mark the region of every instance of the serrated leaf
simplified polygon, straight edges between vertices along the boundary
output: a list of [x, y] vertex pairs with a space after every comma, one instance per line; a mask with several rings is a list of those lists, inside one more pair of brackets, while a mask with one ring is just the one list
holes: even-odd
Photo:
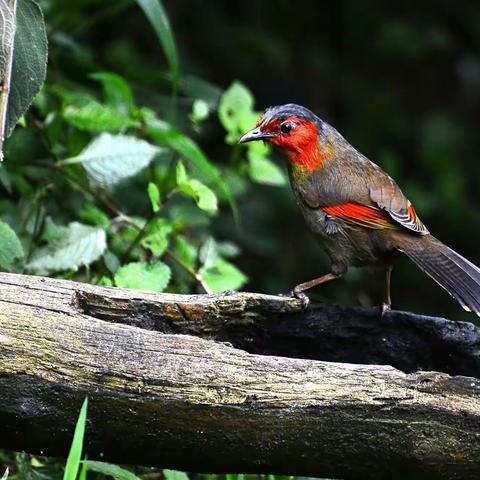
[[25, 113], [42, 86], [45, 79], [47, 59], [47, 41], [45, 25], [42, 13], [39, 6], [33, 0], [22, 0], [17, 2], [16, 17], [16, 28], [14, 42], [14, 52], [7, 114], [6, 137], [10, 135], [21, 116]]
[[95, 139], [76, 157], [63, 161], [62, 164], [66, 164], [81, 163], [86, 170], [89, 180], [93, 185], [111, 188], [123, 180], [137, 174], [143, 169], [148, 166], [155, 156], [161, 149], [145, 141], [132, 136], [120, 135], [115, 135], [104, 133]]
[[252, 180], [258, 183], [274, 186], [284, 186], [287, 184], [287, 180], [282, 170], [273, 162], [268, 157], [257, 154], [254, 150], [249, 150], [248, 154], [249, 164], [249, 173]]
[[141, 244], [143, 247], [148, 249], [156, 256], [160, 256], [164, 253], [168, 246], [168, 238], [169, 234], [173, 232], [173, 226], [167, 220], [163, 219], [157, 219], [151, 226], [147, 235], [142, 239]]
[[155, 183], [149, 182], [148, 187], [147, 189], [153, 212], [156, 213], [160, 210], [161, 206], [161, 200], [160, 191], [158, 187]]
[[119, 75], [108, 72], [96, 72], [98, 73], [91, 74], [90, 77], [101, 82], [104, 92], [105, 102], [111, 107], [125, 115], [130, 115], [133, 105], [134, 105], [132, 91], [129, 84]]
[[60, 238], [49, 241], [46, 246], [38, 248], [34, 253], [30, 261], [26, 266], [29, 271], [35, 272], [41, 274], [45, 274], [73, 269], [90, 264], [97, 260], [104, 252], [106, 248], [106, 235], [103, 229], [74, 222], [68, 225], [68, 228]]
[[24, 255], [23, 248], [21, 243], [13, 229], [6, 223], [0, 220], [0, 268], [8, 270], [12, 267], [16, 259], [22, 258]]
[[141, 480], [134, 473], [117, 465], [112, 464], [98, 461], [84, 460], [82, 463], [86, 466], [87, 470], [99, 473], [106, 476], [110, 476], [117, 480]]
[[15, 34], [15, 17], [14, 4], [12, 0], [0, 0], [0, 30], [2, 34], [0, 38], [0, 79], [1, 81], [6, 73]]
[[248, 278], [233, 264], [219, 257], [212, 265], [207, 268], [202, 267], [199, 272], [205, 282], [210, 288], [215, 293], [227, 290], [235, 290], [240, 288], [247, 282]]
[[138, 262], [132, 262], [121, 267], [115, 274], [115, 282], [118, 287], [131, 288], [143, 290], [148, 290], [158, 292], [162, 292], [167, 286], [170, 280], [171, 274], [170, 268], [162, 262], [157, 262], [149, 264]]

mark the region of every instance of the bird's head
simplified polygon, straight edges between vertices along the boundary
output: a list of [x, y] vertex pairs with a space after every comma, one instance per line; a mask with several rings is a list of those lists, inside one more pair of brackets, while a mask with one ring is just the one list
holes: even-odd
[[256, 127], [241, 137], [239, 144], [258, 140], [262, 140], [272, 145], [285, 153], [292, 164], [298, 166], [304, 170], [313, 170], [321, 167], [325, 159], [332, 155], [332, 145], [325, 140], [324, 129], [326, 124], [307, 108], [294, 104], [287, 104], [279, 106], [268, 107], [257, 123]]

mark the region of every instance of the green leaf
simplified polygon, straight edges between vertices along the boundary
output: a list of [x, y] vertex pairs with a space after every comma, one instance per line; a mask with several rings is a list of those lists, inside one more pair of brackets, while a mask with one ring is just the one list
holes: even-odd
[[178, 162], [176, 169], [176, 181], [178, 185], [182, 185], [188, 182], [188, 178], [186, 170], [182, 162]]
[[43, 274], [74, 269], [84, 265], [88, 265], [97, 260], [104, 252], [106, 248], [106, 235], [103, 229], [74, 222], [65, 227], [61, 227], [64, 231], [59, 237], [51, 239], [46, 246], [39, 248], [35, 251], [26, 267], [30, 271]]
[[82, 452], [86, 422], [88, 402], [88, 398], [85, 398], [81, 408], [79, 416], [76, 425], [74, 435], [69, 454], [67, 460], [63, 480], [76, 480], [77, 474], [79, 469]]
[[0, 184], [4, 187], [6, 191], [10, 194], [12, 193], [12, 185], [11, 178], [9, 174], [4, 165], [0, 167]]
[[78, 480], [87, 480], [87, 473], [88, 469], [86, 465], [82, 462], [82, 463], [79, 475], [78, 476]]
[[247, 282], [248, 278], [233, 264], [219, 257], [212, 265], [207, 268], [202, 267], [199, 272], [206, 283], [214, 293], [229, 290], [235, 290], [240, 288]]
[[151, 163], [155, 155], [159, 153], [161, 149], [145, 141], [132, 136], [120, 135], [115, 135], [103, 133], [92, 141], [79, 155], [61, 162], [63, 165], [68, 164], [81, 163], [86, 170], [89, 180], [93, 185], [111, 188], [123, 180], [137, 174]]
[[152, 224], [149, 229], [149, 233], [142, 239], [141, 244], [143, 247], [148, 249], [156, 256], [160, 256], [164, 253], [168, 246], [168, 237], [170, 233], [172, 233], [173, 229], [172, 225], [167, 220], [163, 219], [158, 219], [154, 222]]
[[7, 71], [15, 34], [15, 14], [13, 2], [3, 1], [0, 4], [1, 19], [0, 23], [2, 34], [0, 40], [0, 79], [2, 81]]
[[134, 262], [125, 265], [118, 270], [115, 275], [115, 282], [118, 287], [131, 288], [143, 290], [149, 290], [157, 292], [162, 292], [167, 286], [170, 280], [171, 273], [169, 267], [162, 262], [157, 262], [149, 264]]
[[208, 213], [215, 214], [218, 210], [218, 204], [217, 199], [213, 191], [197, 179], [190, 179], [187, 174], [185, 168], [181, 162], [177, 163], [176, 176], [178, 190], [188, 196], [192, 197], [196, 202], [199, 208], [208, 212]]
[[192, 108], [192, 112], [190, 116], [191, 120], [195, 123], [201, 122], [207, 118], [209, 114], [209, 106], [207, 102], [201, 99], [196, 99], [193, 103]]
[[212, 237], [208, 237], [201, 247], [199, 253], [199, 257], [200, 261], [203, 265], [203, 268], [208, 268], [214, 264], [220, 257], [219, 256], [217, 243], [215, 241]]
[[178, 59], [176, 43], [173, 34], [168, 17], [161, 1], [162, 0], [136, 0], [144, 12], [153, 27], [165, 53], [170, 68], [173, 84], [176, 85], [178, 81]]
[[189, 266], [193, 268], [195, 264], [198, 252], [196, 247], [189, 242], [185, 236], [181, 235], [177, 235], [175, 239], [175, 249], [177, 254], [180, 258], [184, 262]]
[[221, 242], [217, 243], [217, 250], [220, 255], [224, 257], [229, 258], [237, 257], [240, 253], [240, 249], [235, 243], [228, 241], [223, 241], [225, 242]]
[[284, 186], [288, 183], [285, 175], [281, 169], [267, 157], [257, 153], [253, 150], [249, 150], [247, 155], [249, 160], [249, 173], [252, 180], [258, 183], [274, 186]]
[[213, 191], [205, 185], [196, 179], [189, 179], [188, 181], [180, 185], [179, 186], [179, 191], [193, 198], [197, 204], [199, 208], [211, 214], [217, 213], [218, 209], [218, 205], [217, 198]]
[[226, 474], [226, 480], [244, 480], [245, 476], [244, 474]]
[[128, 83], [119, 75], [107, 72], [96, 72], [98, 73], [91, 74], [90, 77], [101, 82], [103, 87], [105, 100], [108, 105], [118, 111], [125, 115], [130, 115], [131, 112], [134, 105], [132, 91]]
[[258, 118], [258, 114], [253, 111], [254, 100], [252, 94], [244, 85], [235, 80], [222, 96], [218, 109], [219, 120], [227, 132], [226, 142], [229, 144], [236, 144], [241, 135], [246, 131], [252, 128]]
[[93, 471], [101, 474], [106, 476], [110, 476], [117, 480], [141, 480], [134, 473], [117, 465], [112, 464], [98, 461], [84, 460], [82, 463], [86, 466], [89, 471]]
[[156, 213], [160, 210], [161, 206], [161, 200], [160, 191], [158, 187], [155, 183], [151, 182], [149, 182], [148, 187], [148, 193], [152, 208], [153, 212]]
[[120, 267], [121, 266], [119, 258], [113, 253], [109, 251], [106, 251], [103, 256], [104, 263], [107, 268], [111, 273], [115, 273]]
[[13, 229], [6, 223], [0, 220], [0, 269], [9, 270], [12, 266], [17, 258], [22, 258], [24, 255], [23, 248], [21, 243]]
[[164, 469], [162, 472], [166, 480], [189, 480], [189, 478], [187, 474], [183, 472], [179, 471], [171, 470]]
[[98, 226], [104, 226], [104, 227], [109, 225], [109, 220], [108, 216], [93, 203], [87, 203], [81, 210], [79, 215], [81, 219], [90, 224]]
[[63, 112], [64, 119], [69, 123], [80, 130], [92, 132], [101, 132], [105, 131], [114, 132], [119, 132], [124, 130], [128, 127], [138, 125], [138, 122], [132, 119], [127, 115], [107, 105], [102, 104], [94, 99], [83, 96], [79, 96], [74, 103], [66, 106]]
[[25, 113], [42, 86], [45, 79], [47, 59], [47, 40], [44, 19], [40, 8], [33, 0], [22, 0], [17, 2], [16, 17], [16, 28], [14, 42], [14, 51], [7, 117], [6, 130], [6, 137], [10, 135], [21, 116]]
[[9, 473], [9, 469], [8, 466], [5, 470], [5, 471], [0, 480], [7, 480]]
[[229, 202], [235, 217], [238, 218], [238, 214], [236, 206], [235, 200], [228, 187], [222, 179], [218, 170], [215, 166], [211, 164], [205, 155], [193, 140], [173, 128], [167, 123], [155, 118], [148, 118], [148, 115], [146, 119], [148, 132], [158, 143], [167, 145], [182, 156], [189, 160], [194, 165], [198, 168], [199, 172], [216, 185]]

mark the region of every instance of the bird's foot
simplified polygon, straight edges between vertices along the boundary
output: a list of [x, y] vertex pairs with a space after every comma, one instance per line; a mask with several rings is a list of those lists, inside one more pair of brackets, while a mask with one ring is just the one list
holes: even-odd
[[287, 294], [288, 297], [293, 298], [300, 300], [301, 304], [303, 310], [307, 309], [308, 305], [309, 305], [310, 301], [309, 297], [302, 291], [296, 288], [295, 288]]
[[380, 320], [383, 319], [386, 313], [391, 311], [391, 304], [384, 301], [380, 307]]

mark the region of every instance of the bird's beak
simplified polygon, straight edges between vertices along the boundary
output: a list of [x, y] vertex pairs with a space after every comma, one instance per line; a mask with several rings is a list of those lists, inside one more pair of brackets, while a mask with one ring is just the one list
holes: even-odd
[[260, 140], [264, 140], [275, 137], [276, 135], [272, 133], [265, 133], [261, 131], [260, 127], [257, 127], [248, 132], [240, 138], [239, 143], [243, 143]]

